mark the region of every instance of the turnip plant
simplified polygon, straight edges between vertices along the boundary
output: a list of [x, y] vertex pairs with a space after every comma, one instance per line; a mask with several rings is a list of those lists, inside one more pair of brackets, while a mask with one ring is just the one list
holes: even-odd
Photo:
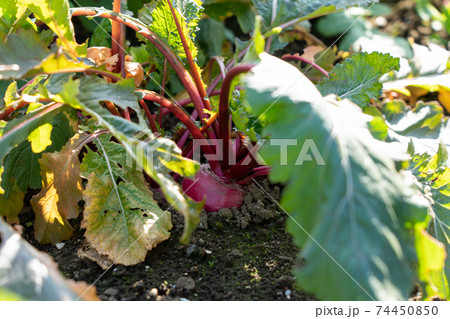
[[[382, 93], [381, 76], [399, 69], [399, 60], [381, 52], [357, 53], [334, 67], [321, 65], [314, 54], [286, 54], [280, 59], [270, 54], [286, 46], [283, 35], [304, 21], [353, 6], [371, 5], [374, 1], [364, 0], [291, 1], [255, 0], [250, 7], [251, 23], [238, 18], [241, 28], [250, 32], [248, 42], [237, 40], [226, 58], [206, 56], [202, 71], [196, 39], [203, 10], [200, 0], [158, 0], [144, 5], [137, 15], [123, 8], [124, 2], [113, 0], [113, 11], [100, 7], [70, 8], [67, 0], [21, 1], [2, 7], [0, 30], [0, 80], [7, 85], [0, 114], [1, 212], [9, 223], [18, 223], [25, 195], [30, 189], [38, 189], [30, 200], [35, 216], [34, 236], [41, 244], [55, 244], [71, 238], [73, 229], [69, 221], [83, 212], [81, 226], [92, 249], [111, 262], [132, 265], [143, 261], [148, 251], [170, 236], [171, 214], [154, 200], [152, 191], [162, 193], [169, 206], [183, 215], [185, 226], [180, 242], [186, 244], [199, 222], [202, 209], [209, 212], [242, 206], [246, 187], [262, 177], [284, 185], [283, 198], [277, 205], [290, 216], [287, 226], [307, 263], [297, 270], [298, 282], [323, 299], [407, 299], [413, 280], [422, 283], [428, 297], [448, 295], [444, 257], [448, 247], [448, 211], [427, 215], [434, 202], [427, 201], [417, 184], [430, 182], [423, 174], [423, 166], [430, 168], [436, 159], [417, 154], [401, 132], [396, 132], [389, 120], [395, 107], [381, 110], [371, 105]], [[105, 37], [104, 26], [111, 22], [111, 47], [78, 44], [72, 20], [93, 18]], [[317, 75], [311, 82], [292, 62], [314, 69]], [[262, 140], [294, 140], [282, 155], [279, 144], [262, 143]], [[424, 246], [433, 248], [436, 263], [431, 267]], [[313, 141], [314, 153], [302, 148], [305, 141]], [[428, 226], [442, 222], [442, 231], [432, 232]], [[177, 119], [169, 130], [163, 126], [168, 118]], [[441, 146], [436, 157], [446, 158], [446, 147]], [[438, 175], [448, 169], [442, 161]], [[317, 274], [325, 277], [322, 283], [314, 279]], [[131, 31], [134, 45], [128, 43]]]

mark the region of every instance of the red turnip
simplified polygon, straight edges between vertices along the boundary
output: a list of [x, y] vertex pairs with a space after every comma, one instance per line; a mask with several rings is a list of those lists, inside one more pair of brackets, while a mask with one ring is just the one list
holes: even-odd
[[227, 183], [226, 181], [219, 177], [210, 169], [209, 164], [203, 164], [193, 180], [185, 178], [182, 183], [182, 187], [186, 194], [196, 201], [201, 202], [204, 198], [206, 199], [204, 209], [208, 212], [217, 211], [222, 208], [230, 208], [235, 207], [239, 208], [242, 204], [244, 195], [244, 190], [238, 185]]

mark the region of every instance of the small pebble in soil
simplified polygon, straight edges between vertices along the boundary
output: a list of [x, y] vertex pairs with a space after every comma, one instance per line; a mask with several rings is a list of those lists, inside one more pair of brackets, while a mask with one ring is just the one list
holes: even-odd
[[232, 257], [234, 257], [238, 258], [243, 256], [243, 255], [239, 250], [235, 249], [233, 249], [230, 254], [231, 254]]
[[190, 277], [181, 277], [179, 278], [178, 278], [175, 285], [176, 287], [187, 291], [191, 290], [195, 288], [195, 281]]
[[289, 289], [285, 291], [285, 295], [288, 300], [292, 299], [291, 298], [291, 292], [292, 294], [291, 289], [290, 291]]
[[197, 247], [195, 244], [193, 244], [189, 245], [186, 249], [186, 256], [189, 257], [190, 257]]
[[56, 243], [56, 245], [55, 245], [58, 250], [62, 249], [64, 247], [65, 243]]
[[209, 255], [212, 254], [212, 251], [208, 250], [205, 250], [205, 253]]
[[154, 297], [158, 296], [158, 290], [157, 288], [153, 288], [149, 291], [149, 295], [152, 297]]
[[189, 273], [193, 274], [197, 274], [199, 271], [198, 266], [192, 266], [190, 270], [189, 269]]
[[118, 294], [118, 290], [114, 288], [109, 288], [105, 290], [104, 293], [105, 295], [112, 296], [116, 296]]

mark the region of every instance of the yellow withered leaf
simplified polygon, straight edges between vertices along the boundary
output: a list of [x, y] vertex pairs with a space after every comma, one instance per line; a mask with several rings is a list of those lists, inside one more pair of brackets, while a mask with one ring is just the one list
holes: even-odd
[[78, 157], [79, 152], [87, 134], [77, 134], [69, 140], [65, 146], [60, 152], [43, 154], [40, 160], [41, 173], [43, 186], [42, 190], [32, 198], [31, 202], [36, 215], [35, 226], [35, 238], [42, 244], [49, 243], [54, 244], [68, 239], [72, 236], [73, 230], [68, 221], [68, 219], [76, 218], [79, 214], [78, 203], [82, 197], [81, 189], [82, 190], [80, 174], [80, 163]]

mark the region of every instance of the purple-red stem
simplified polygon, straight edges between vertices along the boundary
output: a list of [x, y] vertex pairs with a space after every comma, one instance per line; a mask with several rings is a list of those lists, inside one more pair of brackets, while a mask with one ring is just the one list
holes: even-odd
[[223, 145], [223, 159], [222, 168], [228, 168], [229, 164], [229, 142], [230, 138], [229, 103], [230, 92], [233, 79], [240, 74], [248, 72], [252, 69], [253, 65], [238, 65], [230, 70], [226, 76], [222, 84], [220, 97], [219, 104], [219, 114], [218, 118], [219, 126], [219, 131], [218, 138], [222, 141]]
[[308, 64], [315, 68], [323, 74], [328, 78], [329, 78], [329, 76], [328, 72], [321, 67], [315, 63], [304, 58], [298, 55], [285, 55], [281, 58], [284, 60], [295, 60], [303, 62]]
[[[185, 99], [177, 101], [177, 105], [183, 107], [193, 102], [191, 98], [186, 98], [188, 99]], [[220, 90], [216, 90], [212, 92], [209, 95], [210, 97], [220, 95]]]
[[[139, 102], [145, 113], [147, 117], [151, 128], [153, 133], [157, 133], [158, 131], [154, 118], [144, 100], [140, 100]], [[160, 111], [162, 111], [161, 109]]]
[[[165, 95], [165, 85], [167, 73], [167, 59], [165, 59], [164, 64], [163, 77], [163, 81], [161, 87], [161, 91], [160, 95], [163, 96]], [[158, 116], [158, 121], [160, 128], [162, 125], [162, 107], [160, 107], [159, 118]]]
[[[166, 0], [169, 6], [174, 20], [181, 40], [192, 75], [198, 91], [202, 99], [204, 107], [209, 110], [211, 110], [209, 99], [207, 98], [207, 94], [202, 80], [196, 64], [194, 60], [182, 28], [178, 19], [174, 8], [173, 7], [171, 0]], [[203, 118], [206, 116], [201, 116], [203, 112], [199, 112], [200, 117]]]
[[[205, 138], [196, 125], [191, 119], [189, 115], [187, 114], [180, 108], [175, 105], [167, 99], [159, 95], [154, 92], [145, 90], [139, 90], [140, 92], [145, 93], [144, 99], [157, 103], [166, 108], [176, 116], [186, 127], [190, 132], [193, 135], [194, 139], [204, 140]], [[202, 149], [205, 154], [211, 155], [215, 155], [215, 152], [210, 145], [202, 145]], [[220, 165], [218, 161], [210, 161], [209, 163], [212, 169], [216, 172], [221, 173]]]
[[[114, 67], [114, 73], [121, 73], [124, 68], [124, 52], [123, 48], [124, 40], [122, 24], [116, 21], [112, 21], [111, 42], [111, 47], [112, 55], [118, 54], [118, 61]], [[121, 0], [113, 0], [113, 11], [116, 13], [121, 13]]]

